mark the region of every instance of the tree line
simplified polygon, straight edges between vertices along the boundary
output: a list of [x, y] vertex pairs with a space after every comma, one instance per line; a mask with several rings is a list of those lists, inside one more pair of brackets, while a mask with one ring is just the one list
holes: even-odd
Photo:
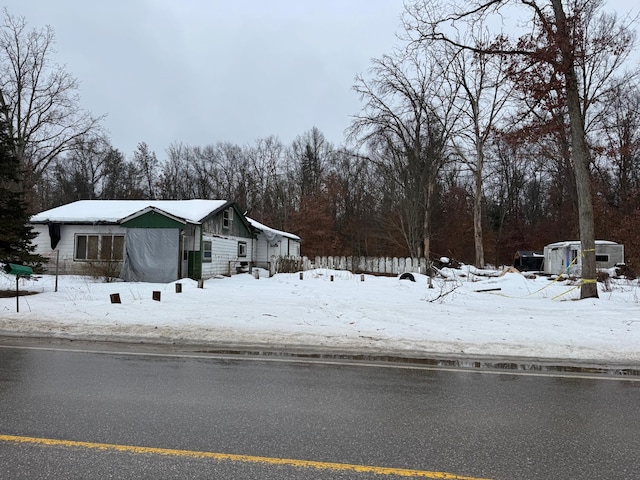
[[[363, 102], [340, 144], [333, 144], [314, 126], [286, 145], [275, 134], [244, 146], [218, 140], [202, 146], [173, 143], [160, 158], [142, 141], [130, 157], [120, 152], [100, 129], [100, 120], [78, 109], [75, 79], [45, 62], [54, 37], [48, 28], [27, 33], [25, 21], [6, 13], [2, 36], [2, 99], [9, 134], [14, 140], [31, 213], [81, 199], [166, 199], [217, 198], [234, 200], [252, 219], [302, 236], [305, 255], [412, 256], [449, 257], [479, 266], [510, 264], [516, 250], [540, 250], [546, 243], [580, 238], [586, 246], [596, 238], [623, 242], [628, 263], [640, 263], [640, 245], [635, 233], [640, 225], [640, 98], [637, 69], [628, 62], [635, 45], [635, 20], [605, 11], [601, 0], [493, 1], [475, 3], [422, 1], [406, 2], [399, 42], [394, 51], [372, 61], [370, 71], [356, 76], [352, 90]], [[16, 106], [35, 104], [34, 74], [8, 82], [26, 48], [16, 48], [26, 44], [35, 53], [30, 69], [49, 73], [40, 77], [50, 82], [46, 113], [59, 112], [54, 121], [32, 109], [30, 116]], [[510, 35], [495, 31], [495, 18], [510, 6], [526, 19], [525, 28]], [[11, 88], [22, 81], [20, 93]]]

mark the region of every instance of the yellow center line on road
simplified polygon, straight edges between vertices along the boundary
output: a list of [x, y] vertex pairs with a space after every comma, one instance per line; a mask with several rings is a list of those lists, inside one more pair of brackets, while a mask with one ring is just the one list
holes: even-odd
[[49, 446], [56, 446], [121, 452], [137, 454], [145, 454], [192, 458], [197, 459], [211, 459], [221, 461], [226, 461], [295, 467], [296, 468], [313, 468], [318, 470], [347, 471], [362, 473], [371, 473], [381, 475], [435, 479], [460, 480], [490, 480], [474, 477], [462, 476], [444, 472], [429, 471], [361, 465], [267, 457], [196, 451], [159, 448], [75, 441], [8, 435], [0, 435], [0, 442]]

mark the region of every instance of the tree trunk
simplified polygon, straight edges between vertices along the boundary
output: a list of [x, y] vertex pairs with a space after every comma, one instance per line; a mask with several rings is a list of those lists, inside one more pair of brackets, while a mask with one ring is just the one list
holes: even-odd
[[433, 193], [435, 189], [435, 179], [430, 177], [427, 181], [425, 196], [425, 205], [423, 221], [423, 256], [428, 260], [430, 257], [430, 234], [431, 228], [430, 224], [431, 220], [431, 205]]
[[585, 137], [584, 119], [581, 108], [578, 84], [575, 66], [573, 48], [571, 44], [571, 38], [561, 0], [551, 0], [555, 16], [557, 29], [556, 40], [562, 56], [561, 68], [566, 84], [567, 104], [571, 130], [572, 159], [577, 191], [580, 237], [582, 252], [582, 268], [581, 272], [582, 280], [580, 298], [598, 298], [596, 275], [595, 235], [591, 187], [591, 179], [589, 169], [589, 154]]
[[476, 134], [477, 163], [474, 172], [475, 185], [473, 217], [474, 227], [475, 261], [476, 268], [484, 268], [485, 264], [483, 242], [482, 215], [482, 180], [484, 157], [481, 141], [478, 134]]

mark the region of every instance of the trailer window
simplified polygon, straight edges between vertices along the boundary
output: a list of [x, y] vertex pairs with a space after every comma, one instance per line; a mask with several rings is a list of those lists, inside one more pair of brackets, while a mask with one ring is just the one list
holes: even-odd
[[609, 261], [609, 257], [608, 255], [604, 255], [600, 254], [602, 255], [596, 255], [596, 262], [607, 262]]

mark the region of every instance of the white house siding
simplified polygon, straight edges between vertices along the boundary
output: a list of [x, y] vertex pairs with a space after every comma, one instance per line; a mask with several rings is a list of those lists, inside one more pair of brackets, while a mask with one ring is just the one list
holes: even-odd
[[91, 261], [74, 261], [75, 238], [76, 234], [85, 235], [97, 234], [98, 235], [125, 235], [126, 229], [120, 226], [114, 225], [66, 225], [62, 224], [60, 227], [60, 240], [57, 245], [55, 250], [51, 248], [51, 243], [47, 224], [34, 224], [34, 230], [38, 235], [33, 242], [35, 246], [35, 253], [41, 255], [48, 260], [43, 266], [49, 274], [56, 272], [56, 262], [57, 254], [59, 251], [58, 268], [59, 274], [87, 274], [91, 266]]
[[301, 247], [301, 245], [300, 241], [295, 240], [291, 239], [288, 239], [289, 244], [288, 248], [289, 252], [287, 255], [292, 256], [300, 256], [301, 252], [300, 245]]
[[[210, 278], [219, 275], [227, 275], [236, 273], [236, 267], [240, 266], [242, 262], [253, 263], [252, 253], [254, 249], [253, 239], [242, 237], [230, 237], [208, 236], [205, 234], [202, 241], [212, 241], [212, 258], [210, 263], [202, 263], [202, 278]], [[238, 242], [244, 242], [246, 245], [246, 257], [238, 257]]]
[[263, 268], [268, 268], [268, 265], [272, 257], [296, 256], [300, 256], [300, 242], [286, 237], [282, 237], [275, 246], [271, 245], [264, 233], [259, 233], [257, 239], [256, 265]]

